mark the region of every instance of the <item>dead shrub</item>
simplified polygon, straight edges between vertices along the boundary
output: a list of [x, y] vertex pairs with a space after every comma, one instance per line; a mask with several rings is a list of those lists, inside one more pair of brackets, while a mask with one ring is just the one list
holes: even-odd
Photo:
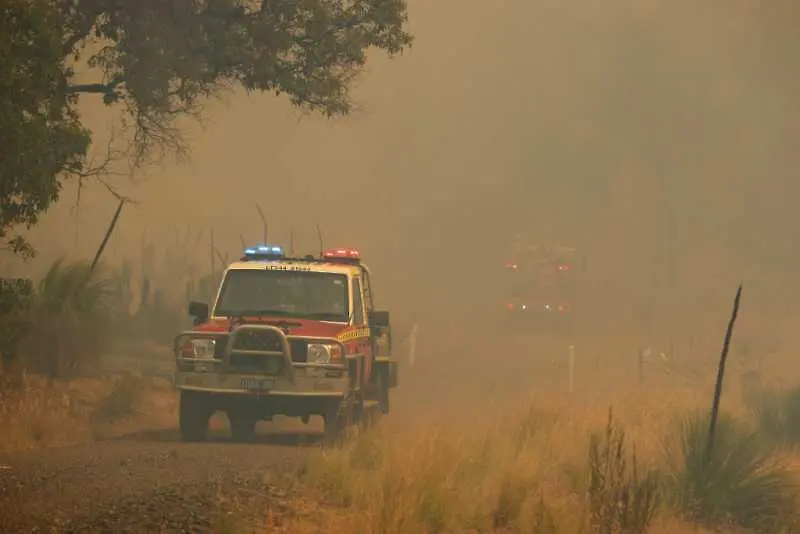
[[590, 437], [589, 448], [589, 476], [588, 507], [591, 529], [598, 534], [645, 534], [655, 514], [658, 484], [655, 471], [649, 471], [640, 477], [635, 451], [629, 459], [625, 446], [625, 435], [623, 429], [615, 424], [610, 409], [605, 434], [594, 434]]
[[87, 436], [86, 414], [80, 405], [57, 384], [49, 380], [23, 375], [18, 375], [12, 378], [5, 376], [0, 387], [0, 425], [3, 429], [4, 439], [0, 441], [0, 450], [5, 451], [38, 448], [59, 444], [66, 444]]
[[147, 382], [141, 377], [127, 374], [120, 377], [108, 393], [93, 412], [92, 418], [94, 422], [103, 423], [113, 423], [133, 416], [137, 413], [137, 409], [140, 405], [147, 389]]

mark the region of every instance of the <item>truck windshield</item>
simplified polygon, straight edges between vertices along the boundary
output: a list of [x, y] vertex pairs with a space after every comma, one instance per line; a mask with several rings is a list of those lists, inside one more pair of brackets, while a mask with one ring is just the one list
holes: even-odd
[[239, 316], [282, 316], [337, 322], [348, 322], [349, 316], [347, 276], [343, 274], [297, 271], [263, 270], [231, 270], [226, 274], [213, 315], [226, 317]]

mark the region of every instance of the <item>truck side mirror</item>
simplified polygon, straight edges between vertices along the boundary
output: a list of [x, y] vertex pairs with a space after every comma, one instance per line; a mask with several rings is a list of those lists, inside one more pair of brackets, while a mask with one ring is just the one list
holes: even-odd
[[369, 314], [369, 326], [374, 327], [386, 327], [390, 326], [390, 315], [388, 311], [373, 310]]
[[208, 304], [194, 301], [190, 301], [188, 311], [189, 315], [193, 317], [195, 324], [200, 324], [208, 320], [209, 316], [209, 308]]

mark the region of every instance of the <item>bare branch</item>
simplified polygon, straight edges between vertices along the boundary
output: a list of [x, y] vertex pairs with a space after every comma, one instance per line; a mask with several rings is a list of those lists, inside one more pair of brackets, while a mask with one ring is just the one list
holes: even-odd
[[104, 187], [113, 196], [118, 200], [123, 200], [128, 203], [135, 204], [135, 200], [118, 192], [107, 180], [110, 176], [126, 176], [126, 173], [114, 170], [113, 165], [117, 163], [125, 158], [125, 152], [121, 151], [116, 148], [118, 137], [115, 130], [112, 130], [107, 141], [104, 153], [100, 158], [92, 158], [84, 169], [78, 172], [72, 173], [78, 180], [78, 191], [76, 197], [76, 205], [74, 209], [77, 209], [79, 203], [81, 198], [81, 190], [84, 186], [86, 180], [91, 180], [95, 181]]
[[123, 201], [129, 204], [137, 204], [138, 202], [130, 197], [123, 195], [118, 192], [103, 178], [98, 177], [97, 180], [102, 186], [106, 188], [108, 192], [118, 200]]
[[200, 121], [202, 117], [202, 107], [198, 104], [184, 104], [168, 109], [143, 109], [137, 106], [135, 102], [126, 101], [127, 112], [133, 121], [124, 125], [131, 130], [131, 142], [127, 154], [130, 162], [131, 172], [157, 162], [167, 155], [172, 154], [179, 160], [187, 158], [189, 150], [180, 128], [174, 124], [180, 118], [188, 116]]

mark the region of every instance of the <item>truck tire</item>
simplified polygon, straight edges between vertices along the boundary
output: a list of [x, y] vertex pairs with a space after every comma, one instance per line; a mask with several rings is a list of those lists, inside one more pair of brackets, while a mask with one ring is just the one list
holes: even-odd
[[241, 411], [229, 411], [227, 414], [231, 431], [231, 436], [235, 441], [244, 442], [250, 442], [254, 440], [257, 421], [255, 417]]
[[183, 442], [201, 442], [207, 439], [209, 423], [212, 413], [208, 396], [202, 393], [187, 391], [181, 391], [180, 397], [179, 416], [179, 426], [181, 438]]

